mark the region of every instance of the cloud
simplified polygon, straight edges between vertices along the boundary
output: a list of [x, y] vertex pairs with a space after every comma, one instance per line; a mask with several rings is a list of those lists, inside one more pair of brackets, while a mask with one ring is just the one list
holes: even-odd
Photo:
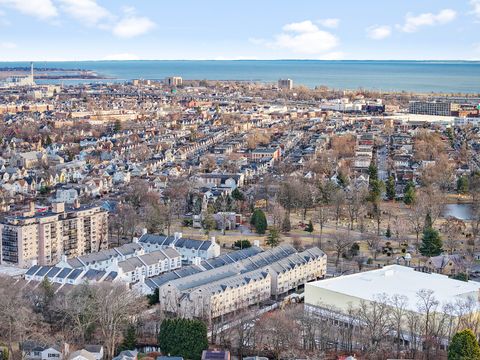
[[318, 23], [319, 24], [324, 27], [333, 29], [338, 28], [338, 27], [340, 23], [340, 19], [336, 18], [325, 18], [327, 19], [322, 19], [317, 21]]
[[3, 5], [8, 7], [13, 8], [22, 13], [26, 15], [33, 16], [42, 20], [49, 19], [58, 16], [58, 10], [54, 5], [51, 0], [0, 0], [0, 6]]
[[66, 13], [74, 18], [79, 21], [90, 26], [96, 25], [102, 20], [113, 17], [112, 15], [108, 10], [101, 6], [97, 4], [95, 0], [59, 0], [61, 5], [61, 9]]
[[305, 33], [314, 32], [318, 31], [318, 27], [311, 22], [310, 20], [300, 22], [287, 24], [281, 29], [286, 32], [292, 32]]
[[480, 19], [480, 0], [470, 0], [470, 4], [472, 7], [473, 8], [471, 12], [474, 15], [478, 18]]
[[405, 18], [405, 24], [397, 27], [401, 30], [408, 33], [412, 33], [418, 31], [420, 27], [427, 26], [431, 26], [440, 25], [448, 23], [452, 21], [456, 18], [457, 14], [454, 10], [450, 9], [444, 9], [436, 14], [430, 13], [425, 13], [415, 16], [409, 12]]
[[114, 54], [108, 55], [103, 58], [103, 60], [139, 60], [139, 58], [137, 55], [129, 53], [120, 53], [118, 54]]
[[391, 27], [386, 25], [382, 25], [380, 26], [376, 25], [371, 27], [367, 28], [367, 36], [372, 39], [377, 40], [381, 40], [386, 38], [390, 36], [392, 32]]
[[282, 28], [283, 32], [275, 37], [274, 41], [267, 44], [270, 48], [285, 49], [300, 54], [320, 55], [330, 51], [336, 47], [339, 42], [336, 36], [327, 31], [321, 30], [309, 20], [300, 22], [287, 24]]
[[1, 42], [0, 44], [0, 48], [9, 49], [13, 49], [17, 47], [17, 45], [15, 43], [11, 42]]
[[147, 33], [153, 29], [156, 25], [153, 21], [146, 17], [130, 14], [125, 17], [118, 22], [113, 28], [113, 34], [121, 38], [130, 38], [138, 36]]

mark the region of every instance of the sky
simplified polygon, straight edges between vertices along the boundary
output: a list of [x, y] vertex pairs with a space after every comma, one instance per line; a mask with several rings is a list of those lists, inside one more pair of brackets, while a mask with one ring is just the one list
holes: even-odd
[[0, 0], [0, 61], [39, 61], [183, 59], [193, 60], [202, 59], [313, 59], [336, 60], [480, 60], [480, 0], [231, 0]]

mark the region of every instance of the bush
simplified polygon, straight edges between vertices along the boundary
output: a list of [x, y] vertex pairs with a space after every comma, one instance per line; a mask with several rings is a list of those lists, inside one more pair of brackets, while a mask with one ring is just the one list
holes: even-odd
[[237, 248], [243, 249], [250, 248], [252, 245], [250, 241], [246, 239], [242, 240], [238, 240], [234, 242], [234, 247]]

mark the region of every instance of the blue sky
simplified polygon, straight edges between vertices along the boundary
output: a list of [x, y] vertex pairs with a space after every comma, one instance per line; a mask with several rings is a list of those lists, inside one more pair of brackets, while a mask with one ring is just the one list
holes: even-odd
[[473, 60], [480, 59], [480, 0], [224, 0], [0, 0], [0, 61], [147, 59], [403, 59], [440, 60], [446, 59]]

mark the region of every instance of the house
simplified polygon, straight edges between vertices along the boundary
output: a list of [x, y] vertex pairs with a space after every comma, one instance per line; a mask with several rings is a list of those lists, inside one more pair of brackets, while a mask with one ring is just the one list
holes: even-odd
[[80, 350], [79, 350], [72, 353], [68, 356], [68, 360], [96, 360], [95, 356], [91, 353], [88, 351], [84, 349]]
[[139, 351], [131, 350], [126, 350], [124, 351], [123, 351], [118, 355], [111, 360], [137, 360], [138, 352]]
[[230, 354], [230, 352], [226, 350], [225, 351], [221, 350], [204, 350], [202, 353], [202, 360], [229, 360], [231, 359]]
[[24, 360], [63, 360], [64, 354], [68, 352], [68, 344], [64, 344], [63, 346], [57, 345], [46, 345], [42, 344], [32, 341], [26, 341], [21, 344], [21, 348]]
[[465, 261], [462, 255], [440, 255], [439, 256], [431, 257], [426, 261], [426, 267], [429, 271], [445, 275], [455, 275], [461, 273], [465, 271]]
[[96, 360], [102, 360], [102, 359], [104, 355], [104, 349], [102, 345], [85, 345], [84, 348], [85, 350], [94, 355], [95, 359]]

